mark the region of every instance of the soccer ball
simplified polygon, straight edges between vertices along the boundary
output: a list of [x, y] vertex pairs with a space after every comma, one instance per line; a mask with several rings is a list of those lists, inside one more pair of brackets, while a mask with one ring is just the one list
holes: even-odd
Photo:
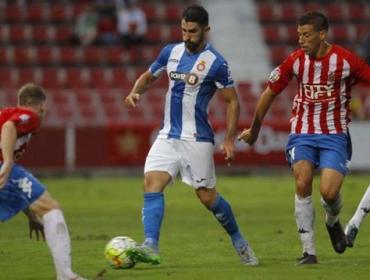
[[104, 255], [108, 262], [110, 266], [114, 269], [129, 269], [134, 267], [136, 263], [126, 256], [125, 249], [131, 247], [135, 247], [137, 244], [132, 238], [124, 236], [118, 236], [110, 240], [107, 244], [104, 251]]

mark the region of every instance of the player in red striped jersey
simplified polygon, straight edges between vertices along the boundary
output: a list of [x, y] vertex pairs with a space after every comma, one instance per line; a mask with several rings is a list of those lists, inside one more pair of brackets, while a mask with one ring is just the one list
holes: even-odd
[[298, 21], [297, 29], [300, 49], [294, 52], [271, 73], [268, 86], [259, 99], [251, 127], [244, 130], [238, 138], [252, 146], [257, 139], [264, 117], [277, 95], [283, 91], [294, 76], [298, 82], [298, 90], [293, 102], [291, 124], [291, 132], [286, 149], [287, 160], [293, 171], [296, 183], [295, 200], [295, 216], [303, 248], [303, 256], [298, 259], [297, 265], [317, 263], [316, 251], [314, 243], [314, 222], [315, 214], [312, 199], [312, 185], [315, 168], [321, 168], [321, 178], [319, 188], [322, 197], [321, 201], [326, 213], [325, 221], [334, 250], [338, 253], [343, 253], [347, 246], [344, 233], [338, 217], [342, 207], [340, 191], [343, 180], [348, 170], [352, 152], [351, 142], [348, 127], [350, 120], [350, 111], [351, 87], [357, 84], [370, 87], [370, 67], [356, 55], [337, 45], [329, 43], [326, 39], [329, 27], [328, 19], [321, 13], [312, 11], [303, 15]]
[[4, 222], [10, 219], [22, 210], [29, 218], [30, 238], [35, 231], [37, 241], [41, 233], [48, 245], [52, 255], [56, 269], [58, 280], [87, 280], [72, 272], [71, 268], [70, 247], [70, 239], [66, 223], [58, 202], [54, 200], [43, 184], [36, 179], [30, 172], [15, 163], [24, 152], [32, 136], [38, 131], [47, 108], [46, 94], [41, 87], [33, 84], [26, 84], [18, 91], [18, 107], [5, 108], [0, 111], [0, 220]]

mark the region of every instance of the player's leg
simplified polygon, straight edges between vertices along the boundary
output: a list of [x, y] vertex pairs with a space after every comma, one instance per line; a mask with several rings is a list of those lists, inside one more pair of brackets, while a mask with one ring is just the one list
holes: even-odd
[[170, 139], [157, 139], [153, 145], [147, 157], [145, 165], [143, 191], [144, 189], [144, 200], [142, 212], [142, 217], [145, 239], [142, 245], [134, 248], [128, 248], [125, 253], [135, 261], [156, 264], [161, 263], [161, 257], [159, 253], [158, 246], [161, 226], [164, 214], [165, 204], [164, 196], [163, 192], [165, 188], [176, 176], [178, 172], [178, 165], [179, 158], [173, 145], [173, 141]]
[[313, 264], [317, 263], [314, 235], [314, 230], [315, 212], [312, 199], [312, 186], [314, 167], [311, 162], [305, 160], [301, 160], [293, 165], [293, 171], [295, 179], [296, 188], [295, 195], [295, 217], [298, 230], [302, 245], [303, 256], [298, 259], [297, 265], [308, 264]]
[[212, 143], [202, 142], [184, 142], [180, 145], [179, 149], [182, 158], [181, 169], [182, 181], [194, 187], [197, 195], [201, 202], [211, 211], [223, 228], [224, 228], [231, 238], [233, 244], [242, 261], [246, 265], [257, 265], [258, 261], [252, 249], [244, 238], [240, 232], [231, 208], [228, 202], [217, 192], [215, 187], [216, 181], [215, 169], [213, 157], [213, 147]]
[[309, 264], [313, 264], [317, 263], [316, 251], [314, 241], [314, 230], [315, 212], [312, 199], [312, 184], [315, 166], [317, 166], [319, 153], [316, 147], [316, 135], [291, 134], [286, 149], [286, 158], [293, 171], [295, 179], [295, 218], [300, 238], [302, 243], [303, 255], [295, 265]]
[[230, 237], [233, 245], [240, 259], [244, 265], [258, 265], [258, 260], [252, 248], [247, 240], [243, 236], [240, 231], [231, 207], [229, 203], [217, 192], [215, 187], [211, 188], [203, 187], [196, 189], [196, 193], [202, 204], [206, 206], [209, 211], [211, 211], [222, 227], [223, 227]]
[[356, 236], [357, 236], [358, 230], [363, 220], [369, 212], [370, 210], [370, 186], [369, 186], [366, 191], [359, 204], [355, 213], [348, 223], [345, 229], [345, 233], [348, 247], [353, 247]]
[[320, 162], [319, 167], [322, 169], [320, 185], [320, 192], [322, 197], [321, 202], [326, 212], [326, 217], [325, 222], [334, 250], [339, 254], [344, 252], [347, 246], [344, 232], [339, 220], [339, 216], [342, 206], [342, 201], [340, 191], [344, 177], [347, 173], [352, 153], [351, 141], [349, 135], [350, 134], [340, 134], [336, 135], [321, 135], [320, 140], [318, 144], [321, 149], [320, 152]]
[[326, 212], [325, 222], [334, 250], [339, 254], [344, 252], [347, 246], [343, 229], [339, 220], [339, 215], [341, 211], [342, 207], [342, 201], [340, 193], [340, 189], [343, 181], [344, 176], [339, 172], [330, 168], [326, 168], [322, 170], [320, 185], [320, 191], [322, 198], [321, 203]]
[[67, 225], [62, 211], [58, 202], [52, 198], [46, 190], [45, 193], [37, 200], [30, 205], [29, 209], [37, 215], [42, 218], [44, 226], [45, 239], [47, 243], [53, 259], [56, 270], [58, 280], [81, 280], [85, 279], [73, 272], [71, 266], [71, 244]]

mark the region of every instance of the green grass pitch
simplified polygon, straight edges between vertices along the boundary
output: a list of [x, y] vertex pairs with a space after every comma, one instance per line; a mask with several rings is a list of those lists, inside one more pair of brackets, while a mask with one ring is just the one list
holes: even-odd
[[[62, 205], [68, 225], [72, 242], [72, 253], [73, 269], [78, 273], [91, 279], [102, 269], [107, 269], [104, 280], [131, 279], [147, 279], [196, 280], [221, 279], [230, 280], [251, 279], [256, 280], [285, 279], [358, 279], [367, 277], [370, 267], [370, 220], [365, 220], [361, 228], [354, 246], [341, 255], [336, 254], [332, 248], [324, 223], [324, 212], [320, 204], [316, 177], [314, 192], [316, 215], [316, 244], [319, 264], [314, 266], [297, 267], [294, 260], [302, 254], [294, 216], [294, 182], [292, 176], [248, 176], [240, 177], [219, 177], [217, 186], [219, 191], [231, 204], [243, 234], [252, 244], [261, 264], [257, 267], [245, 267], [239, 261], [234, 251], [228, 236], [215, 219], [199, 202], [192, 188], [177, 181], [176, 185], [168, 187], [165, 193], [166, 209], [161, 233], [160, 246], [164, 262], [158, 266], [139, 264], [131, 270], [114, 270], [108, 267], [103, 255], [104, 246], [111, 237], [122, 235], [130, 236], [138, 242], [142, 242], [143, 236], [141, 221], [142, 193], [142, 178], [101, 178], [81, 179], [75, 178], [43, 179], [50, 192]], [[0, 279], [13, 280], [56, 280], [53, 264], [46, 243], [28, 239], [28, 227], [26, 218], [22, 213], [8, 222], [1, 224], [0, 235]], [[354, 212], [365, 190], [370, 182], [370, 177], [350, 175], [346, 178], [342, 191], [344, 205], [341, 217], [344, 226]]]

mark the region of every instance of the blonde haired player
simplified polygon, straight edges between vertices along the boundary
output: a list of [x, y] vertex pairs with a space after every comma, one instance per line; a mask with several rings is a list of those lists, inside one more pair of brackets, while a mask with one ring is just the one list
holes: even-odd
[[34, 84], [26, 84], [19, 89], [18, 94], [18, 107], [5, 108], [0, 111], [0, 214], [0, 218], [3, 223], [22, 211], [29, 217], [30, 237], [32, 239], [32, 233], [35, 232], [37, 241], [40, 233], [43, 236], [47, 243], [54, 261], [58, 280], [87, 280], [71, 271], [71, 252], [70, 239], [67, 226], [62, 212], [59, 203], [53, 199], [43, 184], [36, 179], [29, 171], [18, 165], [15, 161], [20, 158], [33, 135], [38, 131], [47, 109], [47, 104], [46, 95], [43, 88]]

